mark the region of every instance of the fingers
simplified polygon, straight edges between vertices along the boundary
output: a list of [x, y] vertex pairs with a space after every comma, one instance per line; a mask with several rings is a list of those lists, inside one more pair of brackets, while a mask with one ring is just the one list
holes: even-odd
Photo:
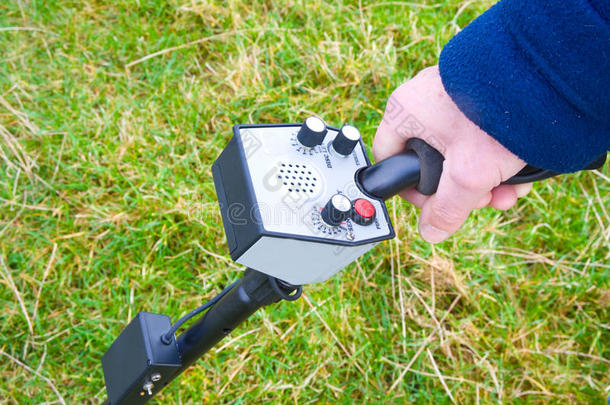
[[472, 210], [480, 206], [489, 196], [489, 188], [477, 181], [471, 182], [468, 178], [468, 172], [451, 171], [451, 162], [446, 159], [437, 192], [428, 199], [423, 205], [420, 217], [419, 230], [423, 239], [431, 243], [440, 243], [456, 231], [465, 221]]
[[474, 208], [479, 209], [488, 206], [490, 202], [492, 199], [492, 192], [489, 192], [485, 194], [485, 195], [480, 201], [478, 205]]
[[501, 185], [492, 190], [492, 197], [488, 205], [494, 208], [501, 210], [507, 210], [516, 204], [518, 198], [516, 193], [515, 186], [507, 185]]
[[388, 120], [385, 115], [377, 129], [373, 144], [372, 152], [377, 162], [386, 158], [404, 151], [407, 139], [400, 136], [395, 130], [394, 126], [388, 123]]
[[531, 191], [533, 184], [534, 183], [526, 183], [524, 184], [519, 184], [514, 186], [518, 198], [520, 198], [526, 195]]
[[399, 193], [400, 197], [408, 201], [420, 209], [430, 197], [420, 193], [415, 189], [409, 189]]
[[517, 199], [526, 195], [532, 189], [532, 183], [525, 183], [527, 184], [509, 185], [501, 185], [492, 190], [492, 197], [487, 205], [500, 210], [507, 210], [512, 207], [517, 203]]
[[445, 171], [441, 179], [437, 193], [429, 197], [404, 192], [400, 195], [406, 194], [405, 198], [422, 208], [420, 217], [419, 230], [424, 240], [433, 243], [438, 243], [444, 240], [456, 231], [465, 221], [472, 210], [488, 206], [501, 210], [507, 210], [515, 205], [518, 198], [523, 197], [532, 189], [532, 183], [517, 185], [501, 185], [496, 187], [490, 192], [485, 190], [485, 185], [481, 183], [480, 187], [476, 187], [477, 179], [472, 184], [450, 175]]
[[437, 116], [436, 108], [429, 108], [431, 103], [421, 103], [432, 95], [444, 90], [439, 80], [431, 81], [429, 79], [438, 75], [438, 68], [434, 66], [423, 70], [414, 78], [402, 84], [391, 94], [387, 102], [382, 120], [377, 130], [373, 145], [373, 156], [378, 161], [403, 151], [408, 139], [415, 137], [420, 137], [433, 128], [425, 126], [423, 122], [432, 123]]
[[508, 179], [524, 167], [525, 163], [468, 119], [459, 109], [445, 90], [437, 67], [432, 67], [423, 71], [394, 91], [387, 103], [383, 118], [377, 130], [373, 145], [373, 153], [377, 161], [402, 152], [409, 138], [421, 138], [441, 153], [446, 158], [436, 195], [426, 196], [414, 190], [405, 190], [399, 195], [422, 209], [419, 226], [423, 239], [433, 243], [440, 242], [456, 231], [467, 218], [472, 210], [488, 206], [503, 210], [512, 207], [518, 199], [530, 190], [531, 185], [499, 185], [502, 181]]

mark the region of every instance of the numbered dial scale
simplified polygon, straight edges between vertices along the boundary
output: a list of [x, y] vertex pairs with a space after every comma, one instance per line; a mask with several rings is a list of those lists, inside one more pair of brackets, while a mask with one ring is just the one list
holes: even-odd
[[355, 174], [360, 168], [371, 165], [356, 127], [345, 125], [340, 129], [328, 127], [318, 117], [309, 117], [304, 123], [288, 124], [234, 125], [234, 136], [212, 167], [214, 179], [231, 257], [239, 263], [293, 284], [305, 284], [324, 281], [375, 246], [380, 241], [393, 238], [394, 234], [384, 202], [365, 195], [355, 183]]

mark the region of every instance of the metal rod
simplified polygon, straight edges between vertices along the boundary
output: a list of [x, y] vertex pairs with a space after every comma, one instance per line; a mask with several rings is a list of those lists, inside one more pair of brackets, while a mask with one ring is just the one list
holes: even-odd
[[182, 358], [182, 368], [178, 369], [176, 375], [181, 373], [249, 317], [261, 307], [280, 301], [282, 297], [274, 290], [270, 284], [268, 276], [251, 269], [247, 269], [242, 278], [227, 294], [187, 330], [177, 338], [178, 349]]

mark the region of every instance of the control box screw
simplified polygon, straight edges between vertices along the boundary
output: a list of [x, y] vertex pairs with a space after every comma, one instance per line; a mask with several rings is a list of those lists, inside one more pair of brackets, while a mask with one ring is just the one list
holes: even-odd
[[150, 397], [152, 394], [152, 389], [154, 388], [154, 384], [152, 382], [148, 381], [146, 382], [145, 382], [142, 388], [143, 388], [143, 390], [147, 392]]

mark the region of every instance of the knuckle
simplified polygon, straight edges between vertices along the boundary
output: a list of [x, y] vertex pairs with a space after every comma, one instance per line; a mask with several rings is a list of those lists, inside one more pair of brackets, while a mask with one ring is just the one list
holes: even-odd
[[466, 171], [460, 172], [455, 171], [451, 170], [448, 174], [452, 182], [459, 187], [467, 191], [472, 191], [476, 190], [481, 189], [481, 180], [480, 175], [472, 175]]
[[501, 175], [499, 170], [486, 164], [482, 164], [477, 158], [465, 158], [459, 162], [453, 162], [450, 166], [448, 172], [450, 179], [453, 183], [467, 191], [471, 192], [488, 191], [500, 184], [501, 180]]

